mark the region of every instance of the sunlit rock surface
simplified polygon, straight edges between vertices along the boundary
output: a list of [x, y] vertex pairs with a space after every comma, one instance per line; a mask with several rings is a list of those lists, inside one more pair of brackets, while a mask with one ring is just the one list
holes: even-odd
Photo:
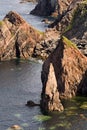
[[66, 38], [65, 37], [61, 37], [63, 38], [58, 42], [58, 46], [57, 47], [54, 51], [46, 60], [43, 65], [42, 70], [41, 77], [43, 86], [42, 90], [41, 99], [41, 105], [42, 109], [48, 111], [59, 110], [59, 111], [63, 110], [63, 105], [61, 101], [61, 99], [66, 99], [71, 98], [79, 94], [87, 96], [87, 57], [84, 56], [73, 43]]
[[16, 12], [10, 11], [5, 17], [2, 22], [1, 20], [0, 23], [0, 60], [3, 61], [1, 60], [6, 60], [16, 58], [22, 58], [29, 59], [29, 57], [31, 57], [33, 53], [34, 48], [38, 41], [39, 43], [42, 37], [40, 33], [30, 25], [18, 14]]

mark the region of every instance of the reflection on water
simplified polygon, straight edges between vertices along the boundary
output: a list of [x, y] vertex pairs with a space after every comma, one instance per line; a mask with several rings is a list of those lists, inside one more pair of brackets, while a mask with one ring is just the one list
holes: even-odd
[[79, 97], [75, 99], [70, 100], [65, 102], [65, 100], [63, 103], [65, 107], [65, 108], [64, 112], [54, 112], [50, 113], [47, 115], [43, 115], [41, 112], [39, 107], [30, 107], [25, 106], [27, 100], [32, 100], [36, 102], [37, 103], [39, 103], [40, 99], [41, 89], [42, 86], [40, 78], [41, 68], [42, 65], [40, 63], [31, 61], [26, 61], [20, 60], [22, 61], [12, 60], [14, 61], [6, 62], [1, 62], [0, 65], [0, 130], [5, 130], [11, 126], [15, 124], [20, 125], [25, 130], [86, 130], [87, 128], [87, 98], [85, 97], [83, 98]]

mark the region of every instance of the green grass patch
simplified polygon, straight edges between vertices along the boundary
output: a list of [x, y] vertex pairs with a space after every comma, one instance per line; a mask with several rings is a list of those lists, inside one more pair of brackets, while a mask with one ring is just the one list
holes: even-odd
[[0, 28], [3, 24], [3, 21], [0, 21]]
[[86, 102], [82, 102], [84, 103], [79, 107], [82, 109], [87, 109], [87, 101]]
[[50, 130], [55, 130], [56, 128], [56, 126], [53, 126], [48, 129]]
[[62, 121], [56, 125], [59, 127], [63, 127], [67, 129], [67, 130], [71, 128], [72, 124], [70, 122], [66, 121]]
[[68, 47], [73, 47], [77, 49], [76, 45], [73, 43], [68, 39], [64, 36], [62, 36], [62, 40], [67, 46]]

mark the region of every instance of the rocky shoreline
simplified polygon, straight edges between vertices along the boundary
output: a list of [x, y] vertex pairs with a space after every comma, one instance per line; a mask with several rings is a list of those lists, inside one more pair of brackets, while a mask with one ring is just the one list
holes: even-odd
[[[84, 8], [85, 11], [87, 7], [87, 4], [82, 3], [80, 6], [80, 4], [75, 6], [75, 10], [74, 7], [72, 11], [71, 9], [69, 13], [68, 11], [65, 16], [58, 22], [57, 21], [57, 25], [53, 28], [46, 29], [46, 31], [45, 32], [41, 32], [37, 30], [32, 27], [29, 26], [32, 26], [28, 24], [20, 15], [15, 12], [9, 12], [1, 22], [0, 20], [0, 42], [2, 43], [0, 47], [0, 60], [13, 59], [17, 57], [18, 58], [22, 58], [29, 59], [29, 57], [40, 58], [44, 59], [45, 60], [51, 53], [56, 48], [58, 40], [60, 39], [61, 35], [63, 35], [67, 37], [69, 39], [76, 44], [76, 45], [86, 57], [87, 55], [87, 21], [86, 14], [85, 12], [83, 16], [82, 13]], [[66, 19], [70, 19], [67, 17], [71, 17], [74, 11], [75, 12], [79, 14], [77, 15], [76, 16], [74, 12], [73, 18], [71, 18], [71, 23], [70, 20], [66, 21]], [[73, 6], [75, 4], [74, 2]], [[63, 12], [62, 10], [61, 14]], [[26, 31], [21, 31], [24, 30]], [[8, 36], [6, 35], [9, 34]], [[12, 42], [7, 42], [10, 41]], [[5, 47], [4, 45], [5, 42]], [[23, 20], [23, 24], [22, 22]], [[79, 21], [79, 25], [78, 23]], [[77, 11], [78, 9], [78, 12]], [[81, 19], [83, 20], [80, 20]], [[26, 27], [23, 27], [24, 26]], [[27, 29], [28, 28], [30, 29]], [[25, 33], [22, 33], [23, 32]], [[29, 38], [30, 37], [32, 38]], [[19, 55], [21, 56], [18, 56]]]

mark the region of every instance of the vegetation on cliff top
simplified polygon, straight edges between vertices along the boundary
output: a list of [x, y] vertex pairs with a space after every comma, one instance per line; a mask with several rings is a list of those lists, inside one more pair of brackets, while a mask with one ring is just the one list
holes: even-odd
[[62, 36], [62, 40], [67, 46], [68, 47], [73, 47], [77, 49], [76, 45], [73, 43], [68, 39], [64, 36]]
[[3, 24], [3, 21], [0, 21], [0, 28]]

